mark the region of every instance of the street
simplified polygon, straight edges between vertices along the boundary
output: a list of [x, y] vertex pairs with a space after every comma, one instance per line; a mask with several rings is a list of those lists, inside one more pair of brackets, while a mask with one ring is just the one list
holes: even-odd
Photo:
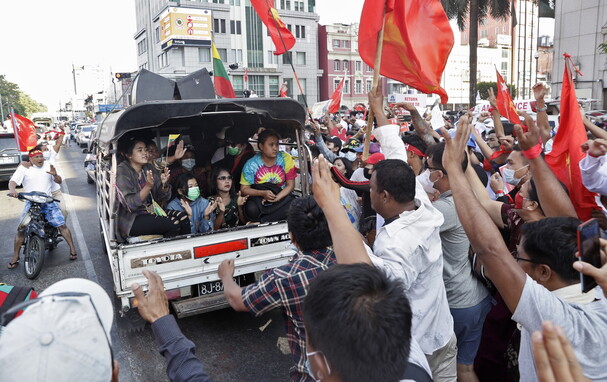
[[[60, 243], [57, 249], [47, 255], [41, 274], [36, 280], [28, 280], [23, 273], [23, 260], [15, 270], [6, 269], [12, 255], [15, 232], [23, 206], [22, 202], [6, 196], [8, 188], [7, 182], [0, 184], [1, 211], [0, 216], [0, 236], [4, 238], [0, 243], [1, 258], [0, 269], [0, 281], [10, 285], [33, 286], [38, 293], [58, 280], [72, 277], [87, 278], [100, 284], [113, 299], [113, 283], [108, 260], [102, 249], [96, 207], [95, 186], [88, 184], [83, 166], [84, 155], [73, 141], [70, 147], [62, 147], [57, 163], [57, 170], [63, 179], [62, 189], [69, 214], [67, 221], [77, 247], [79, 257], [77, 261], [68, 260], [69, 249], [65, 242]], [[292, 360], [286, 341], [282, 315], [278, 309], [258, 318], [245, 313], [237, 313], [230, 309], [223, 310], [177, 320], [184, 335], [196, 344], [196, 355], [203, 361], [205, 369], [213, 381], [287, 381]], [[111, 341], [115, 357], [120, 365], [120, 381], [167, 381], [165, 359], [159, 354], [149, 324], [140, 332], [131, 332], [126, 322], [116, 313]]]

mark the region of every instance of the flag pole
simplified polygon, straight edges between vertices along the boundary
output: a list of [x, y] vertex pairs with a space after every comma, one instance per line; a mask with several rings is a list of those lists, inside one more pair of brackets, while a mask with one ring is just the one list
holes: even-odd
[[[379, 33], [378, 37], [376, 54], [374, 66], [374, 71], [372, 85], [372, 92], [376, 92], [378, 88], [379, 83], [381, 60], [383, 48], [384, 33], [385, 25], [385, 5], [384, 7], [382, 21], [382, 27]], [[369, 156], [370, 141], [372, 133], [374, 117], [372, 109], [369, 104], [369, 111], [367, 115], [367, 130], [365, 138], [362, 158], [364, 162]]]
[[[303, 99], [304, 104], [307, 112], [311, 121], [313, 119], [312, 114], [307, 102], [307, 98], [303, 90], [294, 66], [292, 61], [292, 57], [289, 53], [291, 52], [287, 48], [281, 32], [280, 30], [280, 26], [273, 14], [272, 19], [274, 22], [282, 43], [289, 63], [293, 71], [295, 79]], [[275, 8], [271, 6], [268, 0], [265, 0], [269, 8]]]

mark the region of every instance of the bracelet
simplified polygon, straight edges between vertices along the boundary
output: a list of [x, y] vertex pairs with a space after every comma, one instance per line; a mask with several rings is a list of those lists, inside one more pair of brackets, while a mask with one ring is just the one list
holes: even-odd
[[593, 155], [589, 152], [588, 151], [588, 156], [595, 158], [600, 158], [600, 156], [597, 156]]
[[506, 194], [503, 192], [499, 192], [501, 193], [495, 193], [495, 194], [497, 198], [502, 197]]
[[536, 106], [536, 112], [543, 112], [547, 111], [547, 106], [542, 107], [544, 108], [537, 108]]
[[497, 190], [499, 191], [495, 191], [496, 196], [498, 194], [504, 195], [504, 190]]
[[537, 143], [536, 145], [531, 148], [527, 150], [522, 151], [522, 153], [527, 160], [528, 158], [528, 160], [537, 158], [543, 152], [542, 147], [540, 143]]

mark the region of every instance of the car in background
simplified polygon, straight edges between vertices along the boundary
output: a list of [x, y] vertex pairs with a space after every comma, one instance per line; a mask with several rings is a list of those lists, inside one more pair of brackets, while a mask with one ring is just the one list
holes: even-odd
[[27, 158], [27, 153], [22, 153], [18, 150], [14, 135], [12, 132], [0, 132], [0, 181], [8, 181], [12, 176], [21, 162], [23, 160]]
[[88, 147], [92, 132], [96, 129], [96, 125], [85, 125], [80, 128], [80, 129], [76, 136], [76, 143], [81, 147]]

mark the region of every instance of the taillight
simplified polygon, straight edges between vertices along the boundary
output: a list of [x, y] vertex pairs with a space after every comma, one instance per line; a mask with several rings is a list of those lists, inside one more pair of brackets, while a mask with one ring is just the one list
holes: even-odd
[[219, 243], [204, 246], [196, 247], [194, 249], [195, 258], [200, 258], [220, 254], [242, 250], [248, 249], [248, 243], [247, 239], [240, 239], [232, 241]]

